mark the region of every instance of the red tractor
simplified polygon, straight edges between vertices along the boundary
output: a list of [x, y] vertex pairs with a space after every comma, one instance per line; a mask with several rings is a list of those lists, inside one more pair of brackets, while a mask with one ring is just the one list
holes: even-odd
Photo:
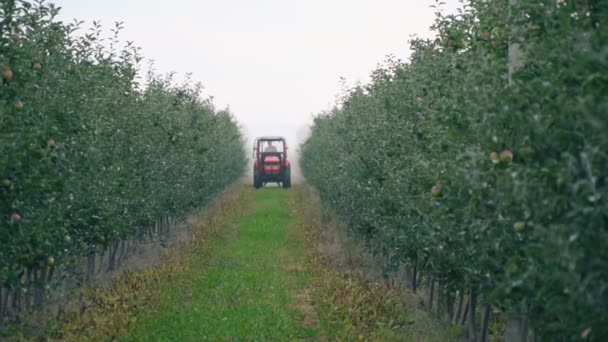
[[253, 183], [255, 188], [259, 188], [270, 182], [275, 182], [285, 188], [289, 188], [291, 185], [290, 162], [287, 158], [287, 146], [285, 138], [281, 137], [260, 137], [255, 139], [253, 149], [254, 169]]

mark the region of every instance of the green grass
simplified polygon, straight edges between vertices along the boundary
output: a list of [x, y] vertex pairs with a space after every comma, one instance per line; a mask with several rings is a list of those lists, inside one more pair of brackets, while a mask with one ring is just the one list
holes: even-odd
[[[266, 341], [329, 340], [456, 341], [459, 334], [454, 328], [418, 307], [418, 298], [406, 288], [391, 286], [382, 279], [366, 278], [355, 259], [349, 272], [331, 263], [325, 243], [336, 244], [320, 234], [342, 226], [323, 217], [320, 200], [303, 186], [296, 186], [290, 190], [267, 188], [255, 191], [250, 187], [234, 188], [235, 193], [203, 215], [195, 217], [192, 223], [196, 233], [192, 241], [173, 251], [165, 264], [135, 272], [127, 272], [108, 287], [90, 289], [84, 301], [86, 309], [69, 313], [57, 324], [57, 328], [36, 334], [24, 335], [23, 340], [45, 340], [49, 338], [72, 341], [91, 340], [151, 341], [252, 340]], [[337, 252], [355, 256], [361, 254], [339, 238], [340, 247]]]
[[316, 339], [319, 335], [318, 327], [303, 325], [304, 315], [296, 304], [297, 293], [306, 287], [311, 278], [310, 274], [300, 266], [304, 261], [304, 254], [293, 225], [288, 203], [292, 194], [280, 188], [269, 188], [249, 193], [251, 206], [247, 211], [234, 218], [234, 222], [203, 250], [190, 256], [187, 262], [194, 272], [190, 272], [172, 282], [166, 283], [156, 311], [145, 315], [135, 331], [124, 340], [175, 340], [184, 341], [244, 339], [249, 340], [275, 340]]

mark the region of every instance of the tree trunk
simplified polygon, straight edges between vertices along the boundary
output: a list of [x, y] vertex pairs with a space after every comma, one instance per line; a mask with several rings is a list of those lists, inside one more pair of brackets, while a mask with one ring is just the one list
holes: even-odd
[[480, 342], [487, 342], [488, 340], [488, 326], [491, 313], [491, 307], [487, 304], [484, 309], [481, 327], [480, 332]]
[[116, 268], [116, 257], [118, 249], [118, 246], [119, 242], [113, 242], [109, 245], [108, 250], [109, 259], [108, 262], [108, 266], [106, 270], [107, 272], [110, 271], [114, 271]]
[[459, 323], [462, 312], [463, 306], [464, 296], [464, 292], [463, 290], [459, 290], [458, 305], [455, 315], [453, 318], [453, 322], [455, 323]]
[[45, 286], [47, 283], [47, 274], [48, 268], [44, 268], [38, 271], [34, 295], [34, 307], [39, 307], [43, 304], [43, 300], [45, 292]]
[[469, 306], [467, 301], [467, 305], [464, 308], [464, 312], [462, 316], [462, 319], [460, 323], [461, 326], [464, 326], [466, 322], [469, 310]]
[[471, 289], [470, 293], [469, 302], [469, 309], [468, 332], [468, 338], [470, 342], [476, 342], [476, 324], [475, 320], [476, 310], [476, 297], [477, 295], [474, 289]]
[[436, 310], [437, 316], [441, 316], [443, 308], [443, 303], [445, 295], [445, 290], [442, 281], [438, 282], [436, 306]]
[[90, 282], [92, 280], [95, 273], [95, 254], [90, 254], [87, 256], [86, 271], [86, 280]]
[[452, 320], [454, 315], [454, 293], [451, 291], [447, 290], [445, 298], [446, 298], [446, 302], [445, 303], [448, 316], [449, 319]]
[[528, 335], [528, 329], [527, 318], [522, 309], [523, 305], [518, 310], [513, 310], [509, 316], [505, 332], [505, 340], [511, 342], [526, 342]]
[[8, 307], [9, 293], [9, 288], [5, 286], [1, 286], [3, 287], [0, 287], [0, 321], [5, 317], [6, 311]]
[[13, 321], [17, 321], [22, 308], [21, 297], [21, 292], [19, 289], [15, 289], [17, 290], [12, 291], [12, 308], [11, 313]]
[[52, 280], [55, 269], [54, 267], [46, 267], [41, 270], [38, 277], [35, 295], [34, 300], [34, 304], [37, 308], [44, 304], [45, 297], [47, 294], [47, 290], [46, 286], [50, 284]]
[[429, 284], [430, 289], [429, 294], [429, 298], [428, 309], [431, 310], [433, 306], [434, 294], [434, 287], [435, 283], [433, 278], [431, 276], [429, 279]]
[[417, 289], [417, 263], [414, 263], [413, 271], [412, 274], [411, 287], [414, 293], [416, 293]]
[[24, 309], [27, 311], [31, 310], [32, 302], [31, 298], [32, 298], [31, 294], [33, 293], [32, 288], [35, 282], [34, 275], [35, 275], [35, 271], [30, 267], [28, 267], [26, 273], [25, 283], [24, 284], [27, 290], [27, 292], [23, 294], [24, 302]]
[[169, 216], [166, 217], [166, 222], [163, 232], [163, 234], [168, 233], [170, 229], [171, 223], [171, 217]]

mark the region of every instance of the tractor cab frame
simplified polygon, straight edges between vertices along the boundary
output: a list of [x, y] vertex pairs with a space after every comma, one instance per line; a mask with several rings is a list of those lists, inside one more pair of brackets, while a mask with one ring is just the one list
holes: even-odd
[[288, 149], [286, 139], [282, 137], [275, 137], [268, 136], [264, 137], [259, 137], [254, 140], [253, 149], [254, 169], [253, 182], [256, 189], [264, 186], [268, 183], [276, 183], [280, 186], [287, 188], [291, 186], [290, 163], [288, 159]]

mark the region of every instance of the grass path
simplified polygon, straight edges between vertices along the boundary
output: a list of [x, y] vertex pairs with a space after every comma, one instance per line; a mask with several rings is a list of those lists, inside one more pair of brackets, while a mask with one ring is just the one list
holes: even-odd
[[[314, 193], [305, 186], [296, 186], [292, 189], [266, 188], [255, 191], [250, 187], [238, 186], [227, 192], [224, 200], [201, 212], [200, 217], [193, 219], [193, 240], [173, 252], [163, 265], [134, 272], [127, 272], [110, 286], [91, 290], [86, 297], [87, 306], [50, 328], [42, 337], [70, 341], [95, 340], [150, 341], [254, 341], [333, 340], [455, 341], [457, 336], [452, 329], [418, 307], [419, 298], [403, 286], [396, 286], [381, 279], [369, 279], [358, 268], [356, 259], [354, 268], [346, 270], [333, 264], [330, 257], [323, 251], [329, 245], [327, 232], [338, 231], [339, 222], [327, 221], [329, 216]], [[347, 254], [357, 257], [360, 251], [350, 250]]]
[[204, 252], [193, 256], [189, 261], [193, 271], [166, 286], [158, 311], [145, 318], [127, 340], [229, 340], [233, 339], [266, 340], [316, 339], [319, 335], [318, 327], [311, 323], [310, 312], [303, 312], [300, 298], [310, 280], [310, 275], [302, 266], [304, 258], [301, 244], [293, 233], [293, 218], [289, 211], [290, 193], [280, 188], [269, 188], [262, 191], [249, 192], [247, 200], [250, 204], [248, 209], [236, 218]]

